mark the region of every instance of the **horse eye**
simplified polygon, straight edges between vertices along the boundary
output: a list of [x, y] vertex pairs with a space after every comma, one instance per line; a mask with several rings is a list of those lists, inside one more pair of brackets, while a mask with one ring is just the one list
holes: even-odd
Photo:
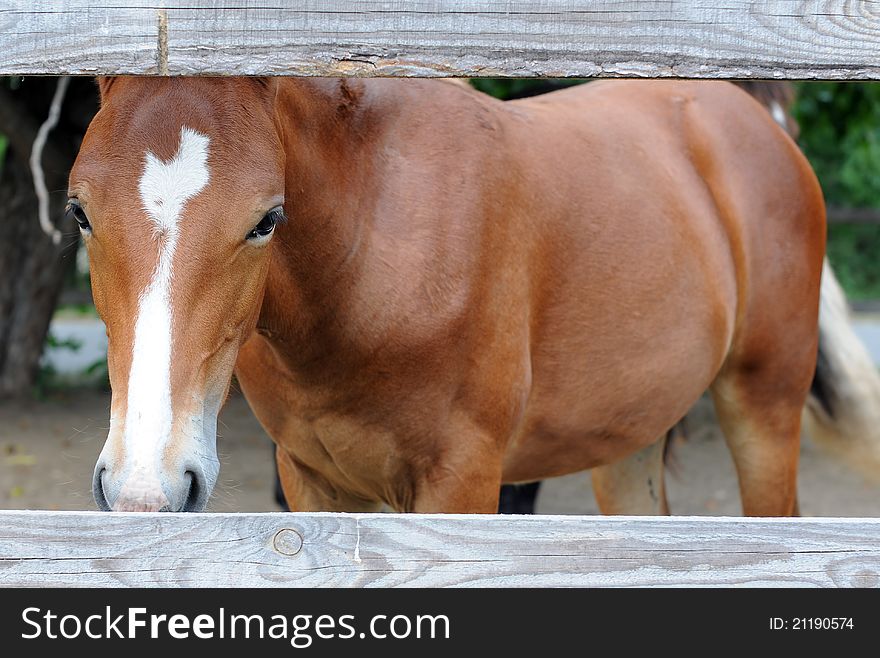
[[71, 199], [68, 202], [65, 212], [66, 217], [72, 216], [82, 231], [91, 231], [91, 225], [85, 212], [77, 200]]
[[252, 240], [267, 236], [273, 232], [277, 224], [285, 219], [282, 207], [279, 206], [269, 211], [253, 229], [246, 236], [246, 240]]

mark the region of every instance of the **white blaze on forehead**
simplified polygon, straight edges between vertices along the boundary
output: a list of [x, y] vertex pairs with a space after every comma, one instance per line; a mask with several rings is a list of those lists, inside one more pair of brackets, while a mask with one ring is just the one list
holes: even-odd
[[209, 170], [207, 165], [209, 138], [185, 126], [181, 131], [178, 151], [171, 160], [164, 162], [148, 151], [139, 187], [143, 208], [153, 225], [160, 244], [158, 261], [149, 283], [140, 296], [129, 377], [126, 415], [124, 435], [127, 465], [138, 479], [159, 477], [158, 469], [162, 449], [170, 436], [172, 424], [170, 381], [172, 342], [172, 303], [170, 289], [173, 272], [172, 263], [179, 232], [179, 225], [186, 202], [205, 188], [209, 179]]
[[152, 153], [147, 152], [145, 168], [139, 184], [139, 190], [144, 209], [159, 231], [166, 231], [177, 234], [179, 218], [185, 203], [199, 192], [207, 185], [209, 178], [207, 162], [209, 140], [206, 136], [184, 126], [181, 130], [180, 144], [176, 155], [169, 162], [163, 162]]

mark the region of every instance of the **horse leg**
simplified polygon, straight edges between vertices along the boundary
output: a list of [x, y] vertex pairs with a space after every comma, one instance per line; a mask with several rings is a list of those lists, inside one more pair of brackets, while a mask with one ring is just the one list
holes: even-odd
[[719, 422], [733, 457], [738, 477], [744, 514], [748, 516], [791, 516], [798, 514], [797, 497], [797, 474], [800, 443], [801, 414], [807, 389], [786, 392], [784, 385], [785, 377], [779, 375], [779, 370], [760, 369], [726, 372], [714, 383], [711, 389]]
[[278, 473], [288, 506], [291, 511], [372, 512], [378, 511], [381, 507], [381, 502], [365, 499], [341, 490], [333, 486], [320, 474], [296, 462], [287, 451], [279, 446], [276, 450]]
[[614, 463], [593, 468], [591, 472], [592, 485], [599, 508], [603, 514], [632, 515], [669, 515], [669, 509], [666, 497], [664, 477], [664, 457], [667, 435], [664, 435], [660, 440]]

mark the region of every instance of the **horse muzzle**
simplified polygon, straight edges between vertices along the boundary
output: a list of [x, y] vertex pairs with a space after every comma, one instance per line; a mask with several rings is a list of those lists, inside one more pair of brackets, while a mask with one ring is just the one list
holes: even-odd
[[132, 468], [114, 468], [102, 455], [95, 467], [93, 479], [93, 493], [96, 504], [103, 511], [132, 512], [197, 512], [205, 510], [216, 476], [216, 469], [213, 474], [202, 465], [194, 461], [186, 461], [174, 468], [147, 468], [140, 465]]

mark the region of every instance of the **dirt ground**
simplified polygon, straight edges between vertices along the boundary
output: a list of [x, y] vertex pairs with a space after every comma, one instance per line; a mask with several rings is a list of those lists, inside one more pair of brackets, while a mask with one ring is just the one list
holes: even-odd
[[[94, 509], [90, 491], [92, 470], [106, 434], [110, 395], [86, 389], [52, 396], [49, 400], [0, 405], [0, 509], [38, 509], [71, 510]], [[711, 405], [703, 400], [691, 415], [688, 440], [676, 447], [674, 473], [667, 477], [671, 509], [677, 515], [736, 515], [741, 512], [733, 466], [721, 436], [712, 419]], [[209, 509], [216, 511], [272, 511], [276, 509], [272, 493], [273, 478], [270, 441], [252, 415], [244, 399], [237, 395], [230, 400], [221, 416], [219, 450], [222, 463], [220, 479]], [[805, 440], [802, 447], [800, 481], [801, 512], [806, 516], [880, 516], [880, 484], [869, 484]], [[543, 486], [538, 503], [539, 513], [580, 514], [598, 513], [586, 472], [552, 480]]]

